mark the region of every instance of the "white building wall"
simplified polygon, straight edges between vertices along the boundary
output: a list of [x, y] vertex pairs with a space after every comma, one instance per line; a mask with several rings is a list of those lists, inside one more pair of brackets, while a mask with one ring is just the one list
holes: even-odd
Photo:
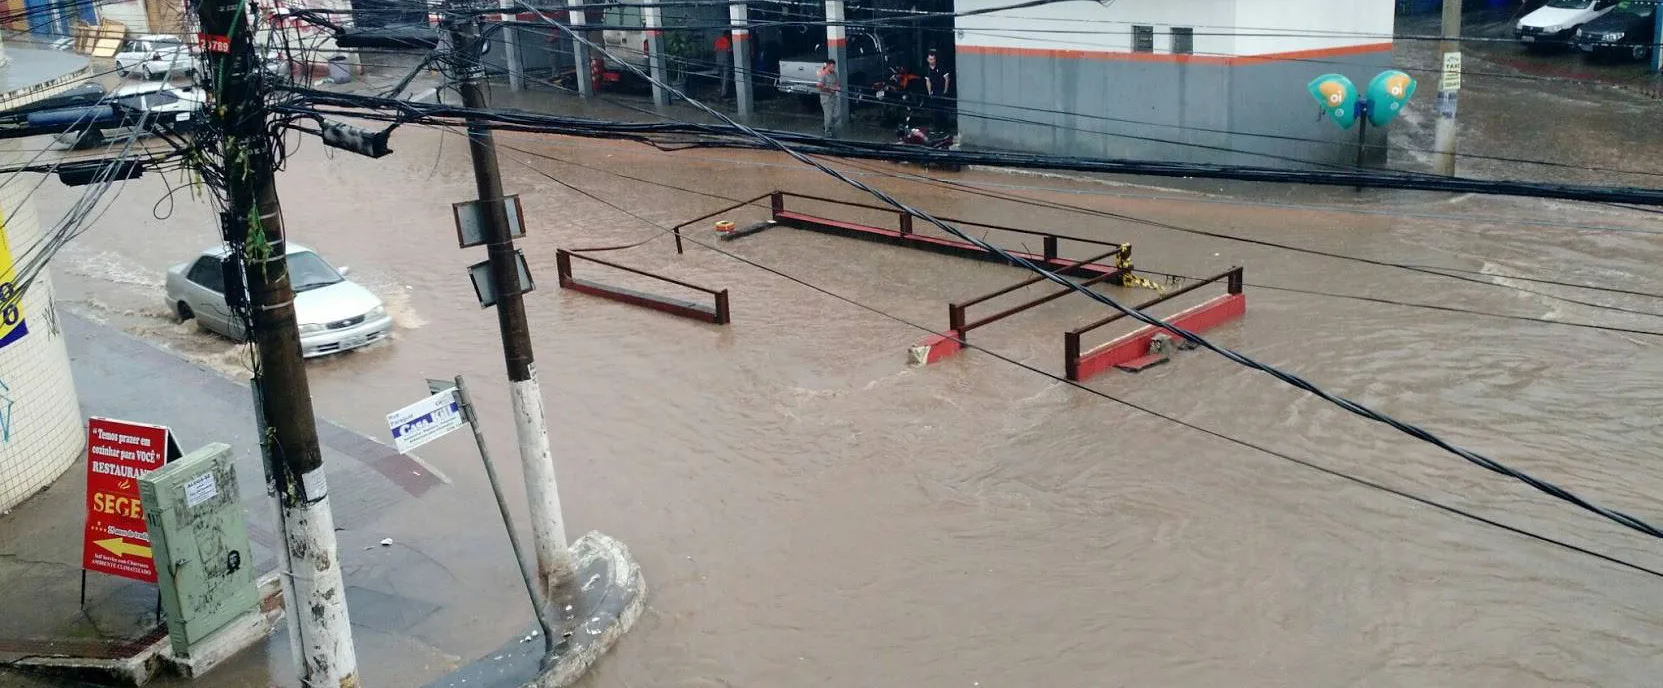
[[1342, 51], [1348, 48], [1391, 44], [1395, 25], [1395, 3], [1376, 0], [1336, 1], [1332, 0], [1234, 0], [1236, 7], [1236, 48], [1239, 55], [1258, 55]]
[[[1202, 26], [1229, 27], [1234, 23], [1236, 0], [1117, 0], [1106, 5], [1090, 2], [1064, 2], [1008, 11], [957, 17], [955, 27], [960, 33], [956, 44], [961, 50], [966, 46], [1008, 50], [1015, 52], [1038, 50], [1050, 52], [1132, 53], [1132, 26], [1151, 25], [1155, 27], [1155, 52], [1166, 53], [1171, 49], [1170, 26], [1195, 27], [1194, 52], [1198, 55], [1235, 55], [1234, 36], [1227, 30], [1203, 30]], [[1009, 0], [955, 0], [955, 11], [961, 13], [1010, 5]]]
[[[20, 299], [0, 301], [0, 514], [53, 482], [80, 459], [84, 448], [84, 426], [71, 372], [68, 354], [53, 305], [53, 288], [48, 272], [41, 269]], [[44, 232], [30, 194], [36, 180], [29, 175], [0, 175], [0, 241], [6, 250], [0, 261], [0, 286], [20, 278], [31, 262], [41, 261]], [[86, 72], [84, 65], [80, 70], [22, 92], [0, 96], [0, 106], [9, 107], [54, 95], [78, 83]], [[0, 142], [0, 165], [24, 164], [33, 153], [25, 150], [21, 139]], [[7, 315], [8, 305], [18, 306], [14, 319]]]
[[[1090, 2], [1067, 2], [956, 18], [956, 27], [960, 32], [958, 47], [1017, 53], [1027, 51], [1101, 53], [1132, 53], [1132, 26], [1147, 25], [1155, 27], [1154, 53], [1171, 53], [1171, 27], [1188, 27], [1195, 31], [1193, 52], [1199, 59], [1328, 51], [1392, 43], [1395, 5], [1388, 0], [1118, 0], [1107, 5]], [[955, 11], [960, 13], [1009, 5], [1007, 0], [955, 0]]]

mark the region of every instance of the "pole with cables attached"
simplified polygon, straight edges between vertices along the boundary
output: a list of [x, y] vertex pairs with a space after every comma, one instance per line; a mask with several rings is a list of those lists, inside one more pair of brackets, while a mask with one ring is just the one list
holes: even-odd
[[221, 219], [223, 238], [231, 249], [225, 259], [226, 299], [255, 348], [257, 366], [252, 385], [258, 395], [259, 430], [269, 483], [275, 493], [288, 570], [284, 572], [284, 604], [297, 636], [290, 639], [297, 650], [299, 680], [311, 688], [357, 688], [360, 682], [321, 451], [299, 337], [294, 292], [286, 260], [286, 237], [275, 183], [276, 155], [265, 106], [270, 95], [244, 4], [236, 0], [200, 0], [198, 12], [208, 66], [204, 74], [209, 92], [207, 116], [223, 135], [213, 156], [220, 160], [226, 207]]
[[[469, 116], [466, 127], [489, 261], [489, 269], [511, 394], [515, 426], [530, 511], [538, 581], [545, 600], [555, 601], [564, 597], [556, 591], [572, 579], [574, 566], [566, 537], [542, 397], [539, 386], [520, 279], [520, 260], [514, 246], [493, 134], [485, 121]], [[479, 59], [482, 45], [477, 19], [453, 20], [449, 28], [452, 48], [458, 56], [452, 62], [464, 107], [477, 112], [490, 107], [482, 87], [484, 74]], [[453, 6], [466, 8], [463, 2], [453, 2]]]

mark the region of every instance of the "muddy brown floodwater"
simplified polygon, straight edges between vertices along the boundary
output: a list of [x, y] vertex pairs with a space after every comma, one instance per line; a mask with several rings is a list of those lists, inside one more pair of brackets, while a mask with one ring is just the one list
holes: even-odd
[[[586, 684], [590, 686], [1380, 686], [1655, 685], [1663, 632], [1663, 581], [1374, 491], [1161, 420], [972, 351], [926, 369], [907, 368], [904, 353], [921, 331], [698, 247], [679, 257], [664, 238], [608, 257], [733, 293], [734, 324], [719, 329], [556, 289], [553, 249], [626, 243], [662, 234], [657, 228], [555, 184], [519, 160], [665, 226], [725, 205], [725, 201], [618, 178], [601, 169], [740, 199], [780, 188], [864, 201], [847, 188], [768, 153], [693, 151], [669, 154], [626, 144], [504, 134], [507, 189], [522, 196], [531, 227], [523, 246], [539, 286], [527, 299], [571, 532], [600, 528], [630, 544], [651, 583], [650, 611]], [[1663, 359], [1652, 337], [1249, 288], [1248, 316], [1215, 332], [1214, 339], [1611, 505], [1659, 519]], [[461, 137], [407, 127], [394, 138], [395, 155], [375, 162], [301, 145], [280, 178], [291, 233], [388, 298], [400, 326], [390, 345], [309, 364], [318, 414], [380, 436], [384, 414], [419, 396], [423, 378], [470, 374], [499, 454], [513, 445], [494, 314], [478, 308], [463, 269], [484, 254], [457, 249], [448, 205], [474, 192]], [[1663, 250], [1652, 215], [1519, 199], [1323, 192], [1323, 203], [1288, 206], [1157, 189], [969, 172], [953, 179], [1157, 221], [1378, 259], [1663, 291]], [[1107, 374], [1089, 386], [1194, 424], [1656, 568], [1660, 545], [1211, 355], [1193, 351], [1143, 375]], [[1655, 300], [1480, 277], [1481, 285], [1204, 237], [1143, 224], [1020, 205], [858, 170], [869, 181], [938, 214], [1133, 242], [1140, 267], [1200, 275], [1243, 264], [1250, 283], [1662, 331], [1663, 318], [1590, 309], [1519, 291], [1513, 286], [1658, 312]], [[107, 215], [58, 259], [55, 282], [71, 307], [236, 375], [233, 345], [172, 320], [161, 303], [161, 271], [215, 240], [207, 206], [179, 192], [167, 221], [151, 218], [163, 181], [151, 176], [128, 185]], [[946, 303], [1020, 280], [1017, 269], [778, 229], [720, 247], [905, 319], [944, 329]], [[1072, 296], [974, 333], [976, 344], [1060, 375], [1061, 331], [1102, 316], [1103, 309]], [[507, 568], [477, 586], [482, 612], [473, 627], [426, 641], [455, 656], [473, 657], [521, 628], [521, 619], [490, 616], [518, 600]], [[458, 435], [426, 454], [472, 502], [490, 503], [470, 445]], [[447, 556], [466, 556], [470, 537], [500, 539], [499, 523], [466, 522]], [[372, 685], [398, 656], [370, 650], [362, 661]], [[47, 216], [77, 193], [49, 184], [38, 199]], [[527, 154], [582, 161], [590, 170]]]

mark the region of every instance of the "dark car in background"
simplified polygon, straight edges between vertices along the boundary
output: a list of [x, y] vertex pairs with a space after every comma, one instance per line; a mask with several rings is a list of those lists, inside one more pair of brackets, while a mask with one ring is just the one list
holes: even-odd
[[1573, 37], [1572, 42], [1576, 49], [1598, 58], [1642, 60], [1648, 58], [1654, 36], [1656, 5], [1652, 2], [1623, 2], [1611, 12], [1582, 26]]

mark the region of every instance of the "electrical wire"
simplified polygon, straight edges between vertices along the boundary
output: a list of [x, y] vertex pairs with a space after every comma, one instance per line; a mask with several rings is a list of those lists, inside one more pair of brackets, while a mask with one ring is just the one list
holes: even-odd
[[[1112, 298], [1016, 255], [936, 218], [858, 180], [849, 177], [765, 134], [750, 128], [648, 76], [632, 66], [626, 65], [637, 73], [734, 128], [849, 186], [865, 193], [896, 210], [926, 222], [993, 255], [1114, 309], [1139, 322], [1162, 329], [1239, 365], [1265, 373], [1293, 387], [1304, 391], [1360, 417], [1380, 423], [1460, 457], [1482, 468], [1525, 484], [1541, 492], [1640, 533], [1663, 539], [1663, 531], [1644, 520], [1619, 510], [1594, 503], [1551, 482], [1541, 479], [1449, 442], [1422, 428], [1396, 419], [1345, 397], [1329, 392], [1294, 374], [1266, 364], [1165, 321], [1124, 305]], [[564, 29], [576, 41], [585, 43], [590, 49], [608, 53], [570, 29]]]
[[[956, 341], [965, 348], [978, 350], [1006, 364], [1173, 424], [1339, 479], [1436, 509], [1457, 517], [1495, 528], [1654, 577], [1663, 578], [1663, 572], [1573, 543], [1504, 523], [1469, 510], [1436, 501], [1378, 481], [1358, 476], [1187, 421], [1054, 374], [988, 348], [955, 338], [949, 333], [940, 335]], [[682, 240], [842, 302], [926, 333], [938, 334], [931, 328], [812, 283], [778, 269], [723, 249], [696, 238], [681, 235]], [[535, 173], [571, 191], [659, 230], [661, 236], [674, 230], [595, 194], [568, 183], [524, 160], [511, 158]], [[447, 133], [461, 135], [442, 126]]]

